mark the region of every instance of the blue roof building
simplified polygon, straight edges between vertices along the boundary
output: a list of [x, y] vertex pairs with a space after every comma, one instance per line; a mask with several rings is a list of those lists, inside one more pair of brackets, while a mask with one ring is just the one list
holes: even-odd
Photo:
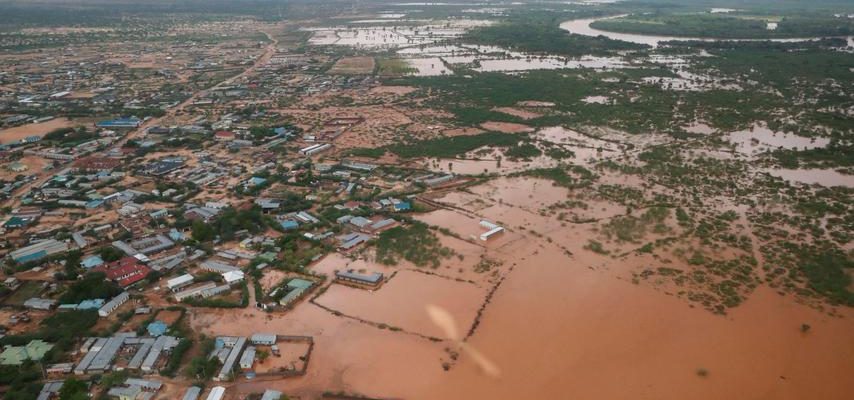
[[85, 300], [81, 302], [77, 305], [77, 310], [87, 310], [94, 309], [96, 310], [101, 308], [105, 303], [104, 299], [93, 299], [91, 300]]
[[136, 128], [143, 122], [137, 118], [120, 118], [118, 119], [99, 121], [96, 125], [97, 127], [102, 128]]
[[299, 225], [296, 221], [288, 219], [289, 220], [284, 220], [280, 222], [280, 226], [281, 225], [283, 229], [288, 230], [298, 229]]
[[185, 235], [174, 228], [173, 228], [169, 231], [168, 235], [170, 239], [177, 242], [185, 239]]
[[27, 224], [26, 220], [18, 216], [13, 216], [3, 224], [4, 227], [8, 229], [15, 228], [20, 228], [26, 225]]
[[254, 186], [258, 186], [263, 184], [267, 182], [267, 179], [260, 177], [253, 177], [249, 179], [249, 185]]
[[393, 207], [395, 211], [407, 211], [411, 210], [411, 204], [408, 202], [398, 202], [393, 204]]
[[96, 255], [93, 255], [86, 258], [81, 261], [81, 264], [84, 268], [89, 269], [96, 267], [105, 263], [104, 262], [103, 260], [100, 256]]
[[168, 326], [163, 322], [158, 320], [151, 323], [147, 326], [147, 330], [150, 336], [156, 337], [162, 335], [166, 333]]

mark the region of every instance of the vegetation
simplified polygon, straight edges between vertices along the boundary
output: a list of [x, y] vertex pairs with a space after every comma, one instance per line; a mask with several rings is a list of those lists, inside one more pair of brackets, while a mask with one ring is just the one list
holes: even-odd
[[442, 246], [437, 236], [432, 232], [426, 224], [414, 221], [406, 226], [398, 226], [381, 233], [376, 242], [376, 257], [378, 262], [388, 265], [396, 265], [402, 259], [410, 262], [419, 267], [429, 266], [436, 269], [440, 264], [441, 260], [451, 257], [454, 252], [450, 249]]
[[424, 140], [413, 143], [389, 145], [386, 149], [404, 158], [426, 157], [447, 158], [453, 158], [464, 154], [468, 152], [484, 146], [505, 147], [517, 144], [522, 138], [520, 135], [491, 132], [487, 132], [476, 135], [445, 137], [434, 139]]
[[404, 60], [396, 58], [380, 58], [377, 63], [377, 73], [381, 76], [398, 76], [416, 72], [418, 70], [410, 66]]
[[78, 303], [84, 300], [91, 299], [109, 299], [121, 293], [122, 289], [112, 282], [106, 279], [106, 274], [99, 272], [93, 272], [85, 274], [81, 279], [74, 282], [63, 294], [59, 300], [61, 304], [69, 304]]

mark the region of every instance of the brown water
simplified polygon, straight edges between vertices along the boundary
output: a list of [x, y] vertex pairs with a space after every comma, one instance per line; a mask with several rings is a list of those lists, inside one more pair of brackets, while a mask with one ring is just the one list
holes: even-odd
[[370, 321], [401, 328], [407, 331], [433, 337], [444, 337], [442, 330], [430, 321], [426, 311], [426, 305], [434, 305], [440, 307], [453, 315], [460, 325], [467, 327], [471, 324], [485, 294], [483, 290], [472, 284], [407, 270], [401, 270], [378, 290], [364, 290], [341, 285], [333, 285], [317, 301], [321, 304], [348, 315], [354, 316]]
[[776, 176], [788, 181], [807, 184], [816, 184], [828, 187], [837, 186], [854, 187], [854, 176], [841, 173], [834, 170], [814, 169], [770, 169], [766, 171], [771, 175]]

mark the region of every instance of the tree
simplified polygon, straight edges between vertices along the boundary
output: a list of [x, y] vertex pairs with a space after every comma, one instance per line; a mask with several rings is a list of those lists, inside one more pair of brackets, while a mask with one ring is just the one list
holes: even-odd
[[59, 392], [59, 400], [84, 400], [88, 399], [88, 388], [85, 382], [84, 382], [72, 377], [65, 380]]
[[260, 363], [262, 363], [269, 357], [270, 353], [264, 350], [262, 350], [256, 353], [256, 357], [258, 358]]
[[192, 223], [192, 238], [200, 242], [204, 242], [208, 241], [213, 240], [215, 236], [215, 232], [213, 228], [209, 225], [199, 220], [197, 220]]
[[99, 256], [106, 262], [110, 262], [118, 260], [122, 258], [124, 254], [119, 250], [111, 246], [106, 246], [98, 250]]

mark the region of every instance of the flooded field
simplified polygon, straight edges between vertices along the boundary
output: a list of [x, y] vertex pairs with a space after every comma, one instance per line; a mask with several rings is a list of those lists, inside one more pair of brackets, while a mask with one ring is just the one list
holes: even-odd
[[344, 314], [387, 325], [392, 329], [397, 328], [427, 336], [445, 338], [442, 329], [434, 324], [427, 313], [426, 305], [438, 306], [450, 313], [460, 326], [467, 327], [471, 324], [484, 295], [483, 290], [470, 283], [456, 281], [415, 271], [401, 270], [378, 290], [367, 290], [341, 285], [332, 285], [316, 302]]
[[[423, 24], [412, 26], [400, 26], [396, 25], [355, 27], [355, 26], [303, 28], [313, 33], [308, 43], [315, 45], [335, 45], [374, 49], [386, 49], [417, 45], [427, 45], [447, 39], [458, 37], [468, 29], [475, 27], [488, 25], [495, 22], [486, 20], [457, 19], [420, 21]], [[377, 22], [388, 22], [384, 19]], [[390, 22], [398, 22], [391, 18]]]
[[746, 155], [754, 155], [780, 149], [799, 150], [803, 150], [826, 147], [829, 143], [829, 139], [825, 138], [810, 138], [788, 133], [775, 132], [761, 124], [757, 124], [750, 129], [741, 131], [733, 132], [728, 136], [729, 141], [734, 144], [737, 151]]
[[411, 75], [420, 76], [428, 76], [451, 75], [453, 74], [451, 70], [447, 68], [441, 59], [437, 57], [432, 57], [430, 58], [413, 58], [405, 59], [405, 61], [410, 67], [416, 69]]
[[811, 185], [815, 184], [827, 187], [840, 186], [854, 188], [854, 176], [845, 174], [834, 170], [820, 169], [770, 169], [765, 172], [793, 183], [801, 183]]

